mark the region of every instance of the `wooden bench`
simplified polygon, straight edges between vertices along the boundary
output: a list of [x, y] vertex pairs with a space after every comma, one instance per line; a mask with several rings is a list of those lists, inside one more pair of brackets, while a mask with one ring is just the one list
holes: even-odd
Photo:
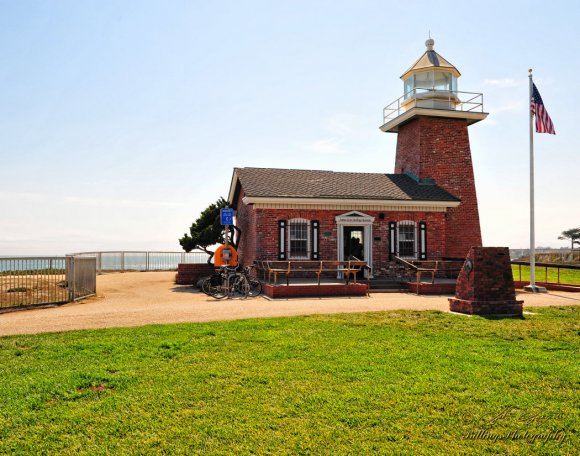
[[290, 262], [286, 261], [263, 261], [263, 267], [265, 272], [268, 276], [268, 282], [272, 282], [271, 281], [272, 274], [274, 277], [274, 284], [278, 283], [277, 282], [277, 278], [279, 274], [286, 275], [287, 281], [288, 284], [288, 276], [290, 272]]
[[271, 282], [272, 274], [274, 277], [274, 284], [277, 284], [277, 279], [278, 275], [286, 275], [286, 284], [288, 287], [290, 276], [294, 274], [299, 275], [304, 273], [316, 275], [318, 284], [320, 286], [321, 275], [328, 272], [344, 273], [346, 284], [349, 284], [351, 277], [354, 277], [354, 283], [357, 284], [357, 273], [364, 269], [370, 269], [365, 261], [315, 261], [301, 260], [279, 261], [273, 261], [257, 260], [255, 263], [257, 269], [263, 272], [264, 281], [268, 276], [268, 282]]
[[322, 261], [305, 261], [296, 260], [292, 261], [289, 261], [289, 272], [287, 275], [287, 286], [289, 283], [289, 279], [290, 275], [294, 274], [299, 275], [304, 274], [312, 274], [317, 276], [318, 280], [318, 284], [320, 285], [320, 275], [322, 272]]
[[437, 275], [452, 278], [456, 278], [463, 264], [463, 261], [446, 261], [434, 260], [432, 261], [424, 261], [416, 262], [417, 272], [417, 283], [421, 282], [422, 275], [426, 273], [431, 275], [431, 284], [434, 284]]
[[261, 272], [263, 277], [263, 281], [267, 280], [266, 279], [267, 269], [267, 262], [262, 260], [255, 260], [254, 262], [254, 266], [258, 274], [259, 273]]
[[437, 261], [421, 261], [417, 267], [416, 273], [417, 283], [421, 283], [421, 278], [424, 273], [431, 274], [431, 284], [434, 284], [435, 280], [435, 276], [438, 270], [439, 262]]
[[[344, 274], [347, 285], [350, 281], [351, 276], [355, 277], [354, 278], [354, 283], [356, 284], [357, 273], [363, 269], [368, 267], [366, 261], [345, 261], [322, 261], [322, 272], [335, 272]], [[319, 277], [319, 285], [320, 283], [320, 275]]]

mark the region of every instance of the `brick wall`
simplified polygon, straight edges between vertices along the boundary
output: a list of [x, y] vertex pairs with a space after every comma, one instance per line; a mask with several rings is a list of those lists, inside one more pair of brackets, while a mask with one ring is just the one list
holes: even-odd
[[178, 271], [176, 275], [176, 284], [187, 285], [191, 284], [195, 285], [200, 278], [213, 274], [215, 270], [213, 264], [206, 264], [208, 263], [201, 264], [183, 263], [179, 263], [178, 266]]
[[451, 257], [465, 258], [470, 247], [482, 245], [476, 191], [467, 126], [467, 120], [421, 116], [415, 118], [408, 123], [399, 127], [396, 156], [395, 173], [402, 173], [409, 171], [421, 178], [434, 178], [437, 184], [461, 200], [460, 206], [447, 210], [446, 256]]
[[[350, 211], [338, 210], [269, 209], [256, 209], [251, 205], [245, 205], [240, 198], [237, 211], [237, 222], [243, 231], [238, 250], [244, 264], [249, 264], [257, 259], [270, 260], [278, 260], [278, 221], [299, 218], [319, 221], [319, 251], [321, 260], [337, 260], [337, 227], [335, 217]], [[372, 228], [372, 239], [364, 242], [372, 242], [373, 269], [385, 267], [389, 259], [389, 249], [388, 222], [393, 221], [402, 221], [427, 222], [427, 252], [429, 260], [447, 256], [445, 239], [446, 231], [445, 213], [433, 212], [397, 212], [359, 211], [375, 218]], [[384, 214], [384, 219], [380, 219], [380, 213]]]
[[336, 296], [338, 297], [351, 296], [367, 296], [367, 285], [358, 283], [346, 285], [342, 284], [322, 285], [299, 285], [283, 286], [264, 283], [262, 290], [265, 295], [271, 298], [320, 297]]
[[257, 259], [256, 250], [256, 244], [257, 238], [254, 233], [256, 232], [256, 214], [252, 205], [246, 205], [241, 201], [245, 194], [241, 188], [238, 200], [236, 219], [236, 225], [241, 231], [238, 246], [238, 259], [241, 264], [250, 265]]

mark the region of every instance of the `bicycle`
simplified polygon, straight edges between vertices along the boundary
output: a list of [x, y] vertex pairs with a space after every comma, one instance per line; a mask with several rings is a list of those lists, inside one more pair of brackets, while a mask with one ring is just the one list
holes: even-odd
[[204, 293], [217, 299], [229, 298], [238, 296], [243, 299], [249, 296], [253, 297], [258, 296], [261, 292], [261, 282], [254, 277], [251, 267], [246, 267], [239, 271], [239, 267], [235, 268], [231, 268], [226, 266], [222, 266], [219, 271], [204, 280], [201, 288]]
[[260, 295], [262, 291], [262, 285], [260, 281], [256, 276], [254, 266], [248, 266], [244, 268], [243, 273], [248, 281], [250, 287], [249, 292], [249, 296], [254, 297]]

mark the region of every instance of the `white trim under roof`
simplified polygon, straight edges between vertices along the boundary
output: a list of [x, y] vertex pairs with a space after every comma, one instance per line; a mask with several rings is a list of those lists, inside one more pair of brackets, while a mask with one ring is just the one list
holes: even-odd
[[323, 198], [304, 198], [298, 197], [294, 198], [282, 197], [254, 197], [246, 196], [241, 200], [246, 204], [253, 204], [257, 207], [270, 206], [275, 205], [280, 207], [300, 205], [308, 208], [315, 206], [337, 206], [352, 205], [362, 209], [369, 206], [380, 207], [387, 209], [395, 207], [424, 208], [436, 208], [441, 209], [458, 207], [461, 201], [433, 201], [399, 200], [369, 199]]
[[236, 185], [239, 179], [238, 178], [237, 171], [234, 169], [230, 186], [230, 190], [228, 194], [228, 200], [232, 205], [233, 203], [233, 198], [235, 194]]

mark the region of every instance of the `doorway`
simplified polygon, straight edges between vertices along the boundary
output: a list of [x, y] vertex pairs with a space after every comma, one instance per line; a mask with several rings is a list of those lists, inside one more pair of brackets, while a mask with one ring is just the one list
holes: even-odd
[[[364, 248], [364, 227], [352, 226], [345, 226], [343, 229], [344, 248], [343, 255], [344, 260], [358, 260], [365, 261]], [[357, 278], [362, 278], [364, 275], [364, 271], [362, 270], [357, 273]]]
[[[373, 255], [372, 248], [373, 233], [372, 226], [374, 221], [374, 217], [358, 211], [351, 211], [335, 217], [337, 230], [337, 261], [343, 261], [348, 260], [350, 256], [359, 258], [367, 263], [370, 269], [365, 270], [364, 275], [372, 277], [372, 259]], [[336, 278], [342, 278], [343, 274], [339, 271]], [[353, 238], [357, 238], [356, 242]]]

